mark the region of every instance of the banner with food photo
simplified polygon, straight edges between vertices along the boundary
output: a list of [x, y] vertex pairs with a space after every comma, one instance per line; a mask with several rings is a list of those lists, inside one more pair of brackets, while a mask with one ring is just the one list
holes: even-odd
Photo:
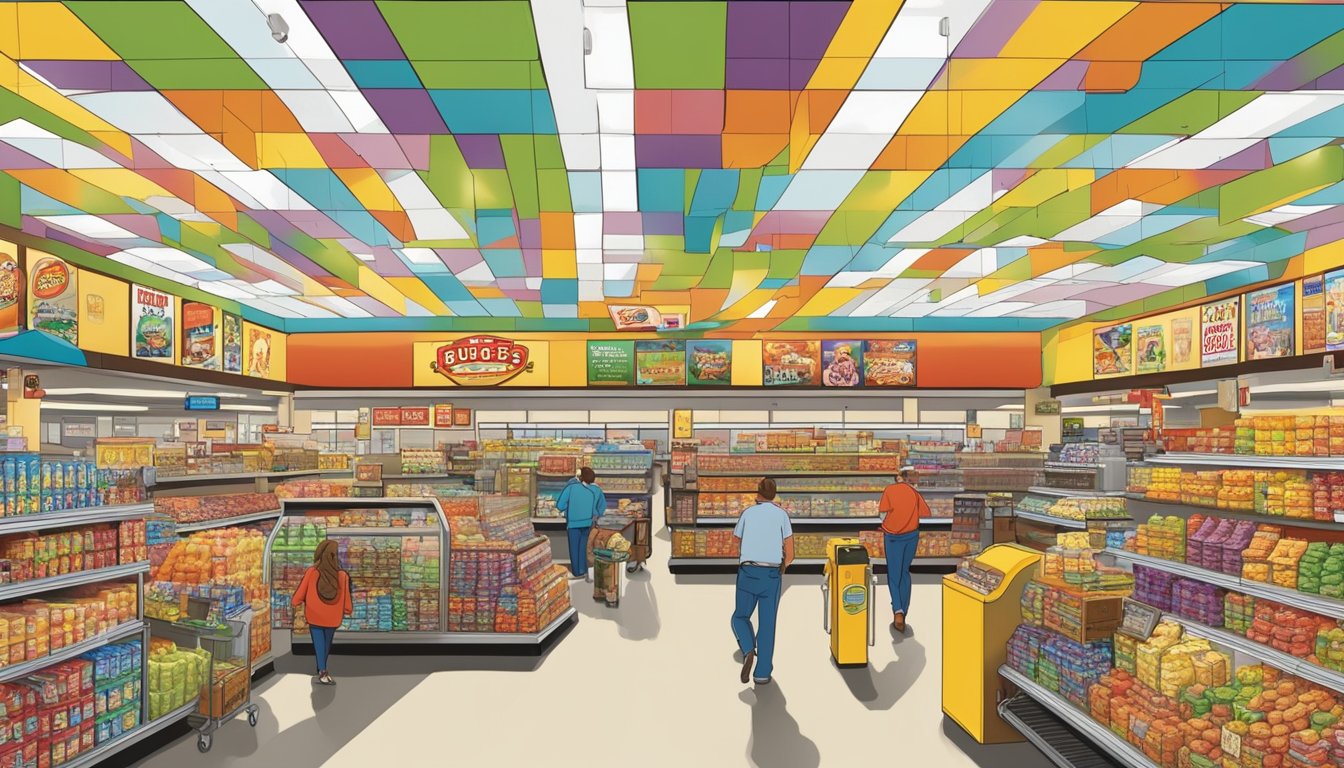
[[649, 340], [635, 342], [636, 368], [636, 384], [643, 386], [684, 386], [687, 382], [687, 355], [685, 342], [680, 340]]
[[732, 342], [728, 340], [696, 340], [687, 343], [687, 382], [693, 386], [727, 386], [731, 384], [732, 355]]
[[213, 306], [197, 302], [184, 302], [182, 306], [182, 335], [183, 339], [182, 366], [219, 370], [219, 357], [217, 353], [217, 327], [216, 322], [217, 310]]
[[821, 341], [822, 365], [822, 385], [828, 387], [854, 388], [863, 386], [864, 342], [856, 340]]
[[1094, 376], [1111, 376], [1128, 374], [1133, 371], [1133, 326], [1129, 323], [1093, 330], [1093, 358]]
[[1239, 313], [1240, 297], [1201, 306], [1201, 364], [1205, 366], [1233, 363], [1238, 361], [1239, 323]]
[[12, 335], [19, 331], [21, 322], [20, 314], [21, 310], [20, 300], [24, 289], [24, 283], [18, 259], [18, 245], [7, 241], [0, 241], [0, 338]]
[[820, 343], [816, 341], [764, 341], [763, 346], [763, 385], [768, 386], [816, 386], [820, 384], [821, 358]]
[[250, 324], [245, 324], [244, 347], [244, 358], [246, 362], [246, 375], [256, 377], [271, 378], [272, 348], [274, 341], [274, 332], [270, 329]]
[[864, 383], [866, 387], [912, 387], [916, 385], [916, 340], [868, 340], [865, 344], [863, 355]]
[[174, 296], [142, 285], [132, 285], [131, 338], [133, 357], [140, 359], [149, 359], [170, 362], [174, 360]]
[[29, 267], [29, 327], [63, 339], [73, 345], [78, 344], [78, 326], [79, 296], [77, 286], [77, 270], [58, 257], [29, 249], [27, 256]]
[[1165, 326], [1157, 324], [1139, 326], [1136, 331], [1137, 357], [1136, 366], [1139, 373], [1161, 372], [1165, 369], [1167, 356]]
[[1301, 352], [1305, 354], [1320, 353], [1326, 351], [1326, 303], [1324, 274], [1303, 279], [1301, 306], [1302, 327]]
[[221, 347], [222, 351], [222, 368], [225, 372], [236, 373], [243, 373], [243, 334], [241, 317], [223, 312], [222, 319]]
[[1289, 284], [1253, 291], [1246, 294], [1245, 322], [1246, 326], [1246, 360], [1254, 360], [1290, 356], [1294, 354], [1294, 328], [1296, 320], [1294, 308], [1295, 285]]
[[1324, 277], [1326, 329], [1326, 351], [1337, 351], [1344, 350], [1344, 270], [1328, 273]]

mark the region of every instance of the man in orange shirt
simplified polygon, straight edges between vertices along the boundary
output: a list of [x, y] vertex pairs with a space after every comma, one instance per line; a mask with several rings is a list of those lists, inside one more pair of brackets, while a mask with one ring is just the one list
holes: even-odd
[[905, 618], [910, 604], [912, 587], [910, 570], [918, 545], [920, 519], [930, 517], [929, 508], [925, 500], [911, 483], [912, 467], [903, 467], [897, 476], [897, 482], [884, 489], [878, 509], [883, 516], [881, 527], [884, 539], [888, 583], [894, 615], [892, 626], [895, 631], [904, 633], [906, 626]]

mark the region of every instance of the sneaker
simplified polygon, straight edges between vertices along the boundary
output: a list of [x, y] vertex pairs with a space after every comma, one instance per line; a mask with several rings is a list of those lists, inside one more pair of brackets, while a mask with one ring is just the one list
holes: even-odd
[[584, 580], [588, 583], [592, 583], [593, 579], [591, 572], [584, 574]]
[[906, 623], [904, 613], [896, 613], [892, 622], [892, 626], [895, 631], [899, 633], [904, 633], [906, 630]]
[[757, 678], [753, 678], [753, 682], [758, 685], [769, 685], [772, 681], [772, 677], [766, 677], [762, 678], [758, 677]]
[[744, 657], [741, 669], [740, 680], [742, 684], [747, 684], [750, 678], [756, 655], [754, 651], [749, 651]]
[[571, 581], [575, 581], [582, 580], [586, 577], [579, 575], [571, 574], [567, 577]]
[[331, 677], [329, 673], [324, 673], [319, 676], [319, 682], [324, 685], [332, 686], [336, 685], [336, 681]]

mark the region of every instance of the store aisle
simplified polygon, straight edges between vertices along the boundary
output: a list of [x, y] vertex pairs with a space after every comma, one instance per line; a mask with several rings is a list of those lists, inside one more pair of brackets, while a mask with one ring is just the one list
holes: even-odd
[[[581, 614], [578, 625], [543, 657], [336, 656], [331, 666], [340, 683], [334, 690], [310, 684], [311, 657], [280, 656], [277, 673], [257, 687], [262, 719], [255, 731], [239, 720], [220, 731], [210, 754], [198, 755], [194, 741], [183, 739], [138, 764], [150, 768], [242, 766], [364, 768], [394, 759], [402, 766], [480, 765], [629, 766], [739, 765], [786, 768], [906, 762], [952, 768], [1008, 764], [1030, 768], [1048, 763], [1029, 745], [980, 748], [940, 715], [939, 577], [917, 577], [909, 635], [895, 643], [883, 628], [869, 669], [838, 671], [830, 662], [823, 628], [819, 575], [790, 575], [782, 602], [775, 684], [759, 688], [739, 685], [729, 620], [733, 597], [731, 576], [673, 576], [665, 571], [666, 541], [659, 540], [653, 570], [631, 578], [620, 609], [610, 609], [593, 602], [589, 584], [574, 584], [574, 601]], [[878, 592], [879, 605], [886, 605], [885, 586]]]

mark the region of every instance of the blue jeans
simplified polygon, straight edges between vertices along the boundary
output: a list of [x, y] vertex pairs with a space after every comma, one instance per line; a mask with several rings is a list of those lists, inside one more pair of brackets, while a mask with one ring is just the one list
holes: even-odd
[[587, 544], [592, 526], [580, 528], [567, 528], [570, 562], [570, 572], [577, 577], [586, 576], [588, 572], [587, 551]]
[[[778, 608], [782, 587], [782, 581], [779, 569], [759, 566], [741, 565], [738, 571], [736, 583], [736, 603], [731, 625], [740, 649], [744, 655], [754, 650], [757, 655], [754, 678], [769, 678], [773, 671], [773, 656]], [[758, 615], [760, 632], [753, 632], [751, 618], [755, 611]]]
[[905, 534], [896, 535], [884, 533], [885, 552], [887, 568], [887, 579], [892, 603], [893, 613], [907, 615], [910, 606], [912, 587], [910, 570], [917, 548], [920, 531], [916, 530]]
[[327, 663], [334, 639], [336, 628], [310, 626], [310, 633], [314, 647], [316, 665], [318, 673], [327, 671]]

